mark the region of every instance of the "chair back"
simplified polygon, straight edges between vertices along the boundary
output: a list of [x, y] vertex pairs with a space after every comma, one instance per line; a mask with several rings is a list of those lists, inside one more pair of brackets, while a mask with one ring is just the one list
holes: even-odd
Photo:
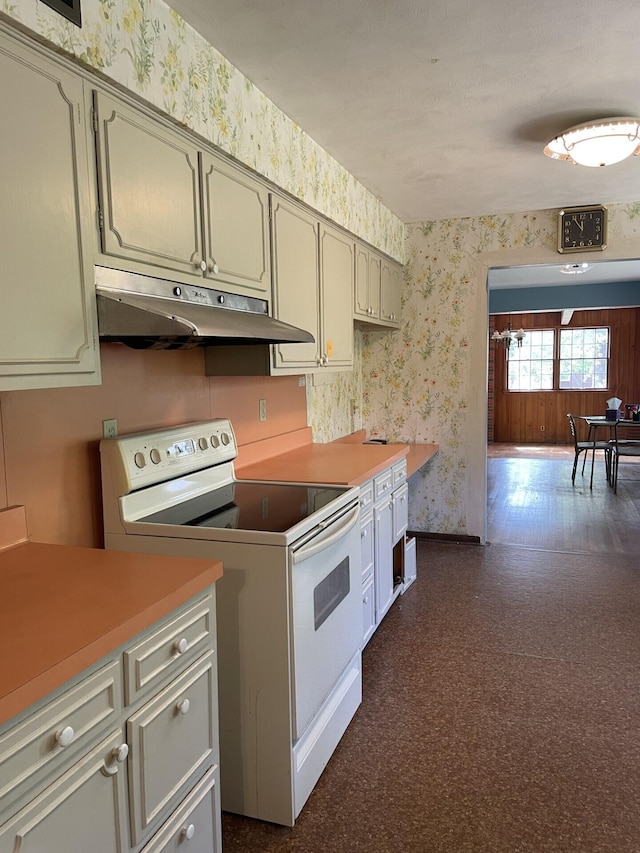
[[570, 413], [567, 413], [566, 417], [568, 418], [573, 439], [574, 445], [574, 449], [577, 450], [577, 446], [578, 442], [576, 429], [574, 416]]

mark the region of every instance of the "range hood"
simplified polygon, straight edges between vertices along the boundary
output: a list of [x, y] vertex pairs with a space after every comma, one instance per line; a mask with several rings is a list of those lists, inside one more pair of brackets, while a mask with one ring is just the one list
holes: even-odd
[[314, 338], [309, 332], [269, 317], [267, 300], [227, 293], [204, 286], [178, 283], [145, 275], [96, 266], [95, 273], [99, 335], [102, 341], [123, 343], [133, 348], [180, 349], [201, 346], [244, 344], [293, 343], [314, 342]]

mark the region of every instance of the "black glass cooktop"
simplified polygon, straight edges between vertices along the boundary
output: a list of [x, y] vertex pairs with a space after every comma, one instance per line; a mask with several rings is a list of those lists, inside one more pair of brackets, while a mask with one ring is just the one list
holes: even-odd
[[175, 525], [277, 532], [285, 532], [344, 493], [348, 487], [322, 487], [264, 483], [237, 482], [139, 519], [143, 522]]

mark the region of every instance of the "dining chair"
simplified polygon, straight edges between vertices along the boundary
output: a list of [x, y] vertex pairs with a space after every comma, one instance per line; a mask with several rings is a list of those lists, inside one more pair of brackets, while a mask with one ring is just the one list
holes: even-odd
[[595, 454], [595, 450], [602, 450], [604, 454], [607, 481], [612, 483], [611, 470], [612, 444], [608, 441], [578, 441], [575, 419], [572, 413], [567, 413], [574, 445], [574, 458], [572, 474], [572, 484], [574, 485], [578, 462], [581, 453], [584, 453], [582, 473], [583, 476], [588, 452], [592, 450], [592, 462], [590, 488], [592, 488], [593, 482], [593, 470]]
[[618, 439], [617, 432], [617, 424], [615, 425], [613, 438], [609, 442], [611, 449], [611, 460], [609, 470], [609, 481], [614, 491], [617, 495], [618, 469], [620, 457], [633, 457], [640, 458], [640, 441], [625, 439]]

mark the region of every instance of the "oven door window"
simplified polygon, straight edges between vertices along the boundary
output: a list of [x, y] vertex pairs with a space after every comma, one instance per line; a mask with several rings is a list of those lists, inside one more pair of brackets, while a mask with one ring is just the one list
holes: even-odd
[[314, 589], [314, 625], [316, 632], [337, 607], [347, 596], [350, 590], [349, 567], [349, 559], [347, 556]]

